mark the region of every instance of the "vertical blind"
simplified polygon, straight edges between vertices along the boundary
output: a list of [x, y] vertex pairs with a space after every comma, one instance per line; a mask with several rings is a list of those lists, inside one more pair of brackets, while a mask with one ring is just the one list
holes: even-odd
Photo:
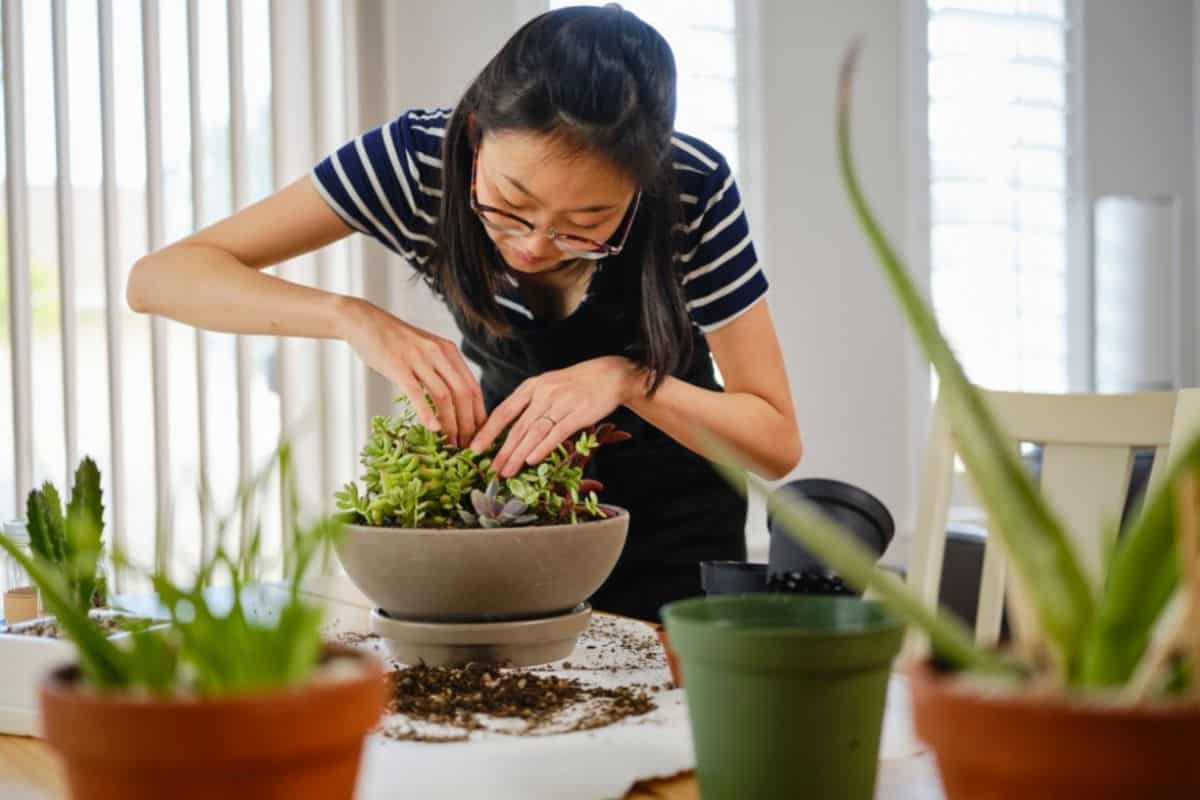
[[[2, 17], [4, 195], [0, 303], [0, 365], [12, 378], [0, 385], [0, 517], [22, 516], [27, 491], [47, 479], [64, 488], [80, 456], [94, 456], [103, 473], [108, 538], [142, 564], [190, 565], [212, 540], [213, 521], [201, 513], [197, 488], [206, 481], [219, 510], [230, 508], [238, 484], [263, 462], [285, 431], [294, 444], [301, 485], [314, 509], [338, 482], [353, 477], [357, 419], [350, 396], [358, 369], [344, 345], [203, 333], [165, 319], [135, 315], [126, 307], [124, 289], [129, 270], [141, 255], [241, 208], [300, 176], [325, 152], [344, 140], [350, 93], [345, 91], [341, 31], [353, 22], [356, 3], [335, 0], [5, 0]], [[339, 245], [279, 268], [290, 279], [344, 291], [352, 282], [351, 249]], [[276, 486], [263, 517], [268, 556], [282, 553], [282, 515]], [[173, 533], [171, 553], [154, 551], [155, 529], [160, 522]]]
[[928, 115], [930, 174], [930, 242], [932, 299], [940, 321], [973, 381], [993, 388], [1045, 392], [1068, 390], [1068, 289], [1071, 238], [1070, 131], [1072, 115], [1068, 80], [1075, 67], [1069, 41], [1069, 3], [1064, 0], [930, 0], [928, 4]]

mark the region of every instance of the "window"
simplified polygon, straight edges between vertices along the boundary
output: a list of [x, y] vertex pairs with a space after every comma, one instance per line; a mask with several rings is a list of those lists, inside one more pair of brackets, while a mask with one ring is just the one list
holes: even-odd
[[928, 0], [928, 103], [930, 222], [930, 278], [933, 303], [942, 326], [973, 381], [992, 388], [1049, 392], [1067, 391], [1070, 381], [1071, 358], [1085, 355], [1070, 353], [1069, 285], [1073, 246], [1071, 159], [1072, 95], [1069, 89], [1073, 68], [1068, 0]]

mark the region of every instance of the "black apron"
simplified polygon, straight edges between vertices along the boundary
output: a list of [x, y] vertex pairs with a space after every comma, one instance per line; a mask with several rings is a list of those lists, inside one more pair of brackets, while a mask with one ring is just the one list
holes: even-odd
[[[745, 560], [746, 501], [703, 459], [622, 406], [606, 419], [632, 435], [632, 440], [601, 447], [588, 465], [588, 476], [603, 482], [602, 501], [630, 511], [628, 539], [614, 571], [590, 601], [595, 609], [655, 621], [662, 604], [701, 593], [698, 563], [703, 560]], [[483, 396], [489, 412], [529, 377], [607, 355], [630, 355], [635, 352], [639, 324], [637, 287], [617, 277], [617, 264], [597, 268], [584, 301], [574, 313], [561, 320], [522, 321], [511, 337], [497, 338], [475, 332], [458, 317], [465, 355], [481, 367]], [[693, 327], [693, 356], [690, 367], [677, 377], [705, 389], [720, 390], [703, 333]]]

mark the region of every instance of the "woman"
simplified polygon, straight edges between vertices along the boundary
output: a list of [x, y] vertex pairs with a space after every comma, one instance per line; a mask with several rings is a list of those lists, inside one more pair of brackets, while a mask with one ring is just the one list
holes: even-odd
[[[675, 71], [671, 49], [655, 30], [616, 5], [562, 9], [543, 14], [520, 29], [477, 77], [454, 110], [411, 111], [339, 148], [305, 177], [249, 208], [138, 261], [126, 289], [131, 308], [217, 331], [344, 339], [365, 363], [413, 397], [428, 393], [437, 409], [418, 407], [423, 423], [460, 445], [484, 450], [511, 424], [494, 464], [503, 477], [542, 459], [577, 430], [606, 419], [634, 435], [633, 440], [603, 449], [593, 461], [607, 501], [631, 510], [630, 536], [615, 572], [592, 600], [596, 608], [653, 620], [662, 603], [699, 593], [698, 560], [744, 558], [745, 502], [697, 454], [697, 428], [708, 429], [743, 450], [767, 477], [783, 476], [799, 461], [801, 446], [781, 352], [764, 296], [768, 286], [756, 258], [736, 185], [722, 156], [700, 140], [674, 131]], [[360, 298], [335, 295], [266, 274], [262, 269], [356, 232], [365, 233], [408, 260], [447, 303], [462, 333], [462, 350]], [[481, 370], [477, 381], [464, 356]], [[715, 379], [714, 357], [725, 384]]]

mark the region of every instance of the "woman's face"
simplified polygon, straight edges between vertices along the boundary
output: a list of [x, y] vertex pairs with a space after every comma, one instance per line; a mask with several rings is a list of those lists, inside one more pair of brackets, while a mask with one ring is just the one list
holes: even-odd
[[561, 141], [535, 134], [516, 132], [486, 133], [479, 147], [476, 181], [476, 197], [481, 204], [495, 207], [532, 224], [536, 230], [527, 235], [504, 233], [482, 226], [508, 265], [515, 271], [531, 274], [548, 271], [565, 261], [574, 259], [544, 235], [550, 231], [606, 242], [615, 234], [636, 192], [635, 184], [605, 159], [595, 154], [567, 149]]

